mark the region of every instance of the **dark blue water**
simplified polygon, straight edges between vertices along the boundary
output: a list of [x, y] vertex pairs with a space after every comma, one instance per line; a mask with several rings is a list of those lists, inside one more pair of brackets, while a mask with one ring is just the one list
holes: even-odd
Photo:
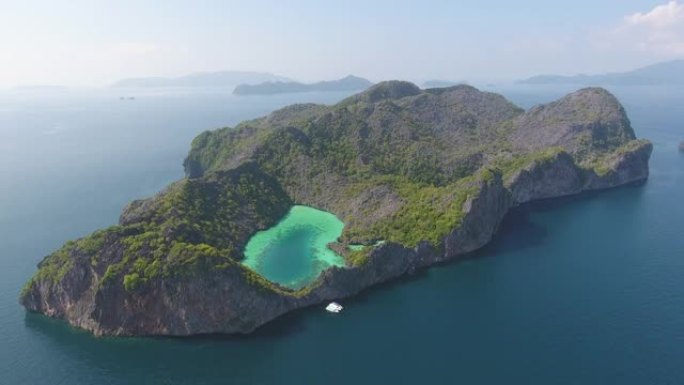
[[[684, 223], [684, 154], [677, 152], [677, 143], [684, 138], [684, 91], [667, 88], [614, 89], [621, 98], [639, 135], [652, 139], [655, 145], [650, 180], [644, 185], [537, 204], [511, 213], [498, 237], [473, 260], [432, 268], [412, 278], [371, 290], [345, 303], [345, 312], [334, 317], [316, 307], [292, 313], [247, 337], [207, 337], [188, 339], [125, 339], [95, 338], [60, 322], [24, 312], [17, 302], [17, 294], [41, 257], [65, 241], [114, 222], [125, 201], [150, 194], [181, 175], [180, 164], [192, 137], [202, 130], [233, 123], [295, 101], [334, 101], [344, 95], [296, 95], [284, 97], [235, 98], [223, 92], [143, 94], [130, 103], [104, 91], [84, 91], [46, 95], [0, 93], [0, 384], [345, 384], [349, 383], [578, 384], [684, 384]], [[528, 87], [497, 89], [524, 106], [551, 100], [567, 90]]]

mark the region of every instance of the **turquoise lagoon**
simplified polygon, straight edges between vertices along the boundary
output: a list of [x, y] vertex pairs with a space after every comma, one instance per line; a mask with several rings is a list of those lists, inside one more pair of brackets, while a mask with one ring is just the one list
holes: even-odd
[[342, 233], [345, 224], [333, 214], [307, 206], [297, 205], [292, 207], [286, 216], [276, 225], [266, 230], [258, 232], [250, 239], [245, 249], [245, 259], [243, 263], [266, 278], [287, 287], [296, 289], [314, 281], [321, 272], [333, 266], [344, 266], [345, 262], [343, 258], [328, 247], [328, 243], [335, 242]]

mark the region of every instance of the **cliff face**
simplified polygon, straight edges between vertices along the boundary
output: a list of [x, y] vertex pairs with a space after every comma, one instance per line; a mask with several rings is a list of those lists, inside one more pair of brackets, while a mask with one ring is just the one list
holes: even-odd
[[588, 152], [599, 151], [608, 147], [616, 147], [635, 139], [635, 135], [623, 108], [615, 97], [606, 90], [599, 88], [586, 88], [548, 104], [534, 107], [529, 111], [515, 119], [514, 124], [515, 128], [511, 136], [513, 143], [520, 148], [541, 149], [551, 146], [561, 146], [570, 153], [582, 157]]
[[[601, 89], [583, 89], [558, 101], [524, 112], [498, 95], [483, 93], [467, 86], [424, 91], [406, 82], [387, 82], [331, 107], [311, 105], [293, 106], [239, 126], [199, 135], [185, 163], [188, 177], [152, 198], [133, 202], [123, 211], [119, 225], [73, 242], [45, 258], [21, 294], [21, 303], [29, 310], [56, 317], [99, 335], [189, 335], [201, 333], [246, 333], [293, 309], [353, 295], [368, 287], [439, 262], [458, 258], [487, 244], [510, 208], [519, 204], [646, 180], [652, 144], [636, 138], [622, 107], [613, 96]], [[245, 243], [254, 232], [275, 224], [295, 201], [330, 210], [346, 222], [345, 232], [336, 247], [348, 258], [348, 267], [328, 269], [310, 286], [294, 291], [270, 282], [239, 263]], [[349, 242], [369, 244], [361, 256], [346, 251]], [[372, 246], [379, 239], [387, 242]]]

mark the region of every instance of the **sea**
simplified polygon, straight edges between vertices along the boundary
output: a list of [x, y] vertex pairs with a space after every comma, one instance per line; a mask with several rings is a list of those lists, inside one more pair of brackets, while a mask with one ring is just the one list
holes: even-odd
[[[684, 135], [684, 88], [671, 86], [609, 88], [623, 103], [638, 135], [654, 142], [650, 179], [644, 184], [526, 205], [510, 213], [493, 241], [466, 261], [444, 264], [366, 291], [342, 302], [345, 309], [341, 314], [327, 314], [320, 305], [290, 313], [245, 336], [212, 335], [188, 338], [99, 338], [54, 319], [26, 312], [18, 303], [19, 292], [42, 258], [66, 241], [116, 223], [122, 207], [130, 200], [147, 197], [183, 176], [182, 163], [193, 137], [203, 131], [233, 125], [292, 103], [309, 102], [332, 104], [350, 93], [310, 93], [264, 96], [234, 96], [226, 89], [151, 89], [83, 88], [22, 89], [0, 91], [0, 384], [98, 385], [115, 384], [470, 384], [584, 384], [684, 385], [684, 154], [677, 148]], [[554, 100], [577, 86], [489, 85], [482, 88], [503, 94], [524, 108]]]

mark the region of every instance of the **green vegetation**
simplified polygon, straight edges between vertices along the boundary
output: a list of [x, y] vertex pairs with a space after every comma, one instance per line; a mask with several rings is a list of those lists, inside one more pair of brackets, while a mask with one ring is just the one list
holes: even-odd
[[34, 282], [45, 282], [49, 284], [54, 285], [61, 281], [74, 265], [76, 257], [91, 256], [91, 263], [95, 263], [97, 256], [105, 242], [108, 235], [117, 234], [123, 229], [119, 226], [112, 226], [110, 228], [99, 230], [88, 236], [75, 241], [68, 241], [58, 250], [51, 254], [39, 263], [37, 273], [27, 283], [22, 289], [22, 293], [26, 293]]
[[38, 265], [39, 269], [32, 279], [26, 284], [22, 290], [22, 293], [26, 293], [30, 287], [35, 282], [46, 282], [50, 284], [56, 284], [70, 271], [74, 263], [71, 253], [76, 249], [76, 241], [68, 241], [64, 246], [45, 259]]
[[612, 163], [622, 155], [636, 151], [640, 148], [650, 144], [647, 140], [640, 139], [630, 141], [622, 145], [611, 151], [593, 153], [592, 155], [585, 158], [580, 164], [580, 166], [586, 169], [592, 170], [599, 176], [606, 176], [612, 169]]
[[[463, 216], [463, 205], [467, 198], [474, 195], [478, 192], [477, 178], [473, 177], [465, 178], [445, 186], [414, 183], [400, 177], [384, 177], [370, 183], [375, 184], [379, 183], [388, 184], [397, 192], [403, 203], [400, 209], [390, 217], [379, 221], [369, 228], [349, 227], [345, 228], [343, 238], [352, 242], [368, 242], [375, 239], [382, 239], [414, 248], [421, 241], [427, 241], [438, 247], [442, 240], [450, 231], [459, 226]], [[354, 185], [354, 189], [368, 189], [369, 182]], [[483, 172], [477, 176], [483, 180], [491, 175], [487, 172]]]
[[126, 290], [132, 291], [142, 288], [149, 282], [159, 277], [168, 277], [209, 269], [223, 269], [232, 265], [242, 257], [240, 249], [234, 245], [244, 244], [255, 228], [264, 228], [273, 224], [288, 210], [292, 203], [276, 182], [251, 165], [246, 165], [234, 170], [216, 174], [209, 178], [198, 180], [188, 180], [178, 184], [153, 200], [149, 209], [133, 223], [98, 231], [87, 237], [67, 243], [61, 249], [47, 257], [39, 266], [39, 270], [32, 280], [55, 283], [61, 280], [73, 266], [77, 259], [87, 258], [91, 267], [100, 276], [99, 285], [123, 284]]
[[[511, 119], [522, 111], [510, 103], [500, 103], [496, 97], [484, 93], [487, 98], [497, 99], [493, 107], [497, 118], [480, 123], [473, 110], [464, 105], [451, 104], [454, 126], [448, 130], [436, 130], [432, 123], [418, 118], [411, 112], [419, 106], [400, 106], [393, 101], [381, 100], [370, 103], [363, 98], [351, 98], [327, 109], [315, 108], [289, 111], [288, 124], [280, 126], [269, 124], [269, 117], [241, 124], [233, 130], [227, 129], [201, 134], [194, 142], [185, 164], [188, 175], [197, 176], [231, 166], [235, 160], [247, 157], [255, 160], [263, 170], [288, 184], [304, 177], [310, 178], [308, 182], [316, 184], [315, 176], [330, 173], [355, 180], [363, 180], [380, 176], [401, 176], [417, 184], [446, 185], [473, 174], [483, 165], [482, 154], [496, 153], [510, 146], [505, 136], [512, 126]], [[428, 102], [435, 111], [439, 109], [439, 95], [424, 95]], [[479, 92], [465, 87], [465, 93]]]
[[277, 221], [291, 205], [291, 201], [275, 182], [251, 166], [247, 165], [236, 170], [201, 180], [188, 180], [159, 199], [156, 209], [145, 223], [135, 225], [139, 232], [122, 238], [120, 242], [125, 247], [120, 262], [109, 264], [102, 280], [102, 284], [107, 284], [109, 279], [123, 276], [124, 287], [133, 290], [160, 276], [167, 277], [179, 274], [188, 274], [196, 270], [226, 268], [241, 258], [240, 248], [234, 246], [245, 242], [255, 228], [265, 228]]
[[561, 147], [551, 147], [540, 151], [532, 152], [516, 156], [501, 157], [492, 162], [492, 167], [498, 169], [503, 175], [503, 179], [507, 180], [518, 171], [522, 169], [528, 168], [534, 164], [543, 164], [554, 160], [562, 153], [567, 152]]
[[368, 246], [360, 249], [352, 250], [346, 253], [344, 257], [348, 265], [352, 267], [357, 267], [362, 266], [367, 263], [370, 255], [374, 247], [372, 246]]

